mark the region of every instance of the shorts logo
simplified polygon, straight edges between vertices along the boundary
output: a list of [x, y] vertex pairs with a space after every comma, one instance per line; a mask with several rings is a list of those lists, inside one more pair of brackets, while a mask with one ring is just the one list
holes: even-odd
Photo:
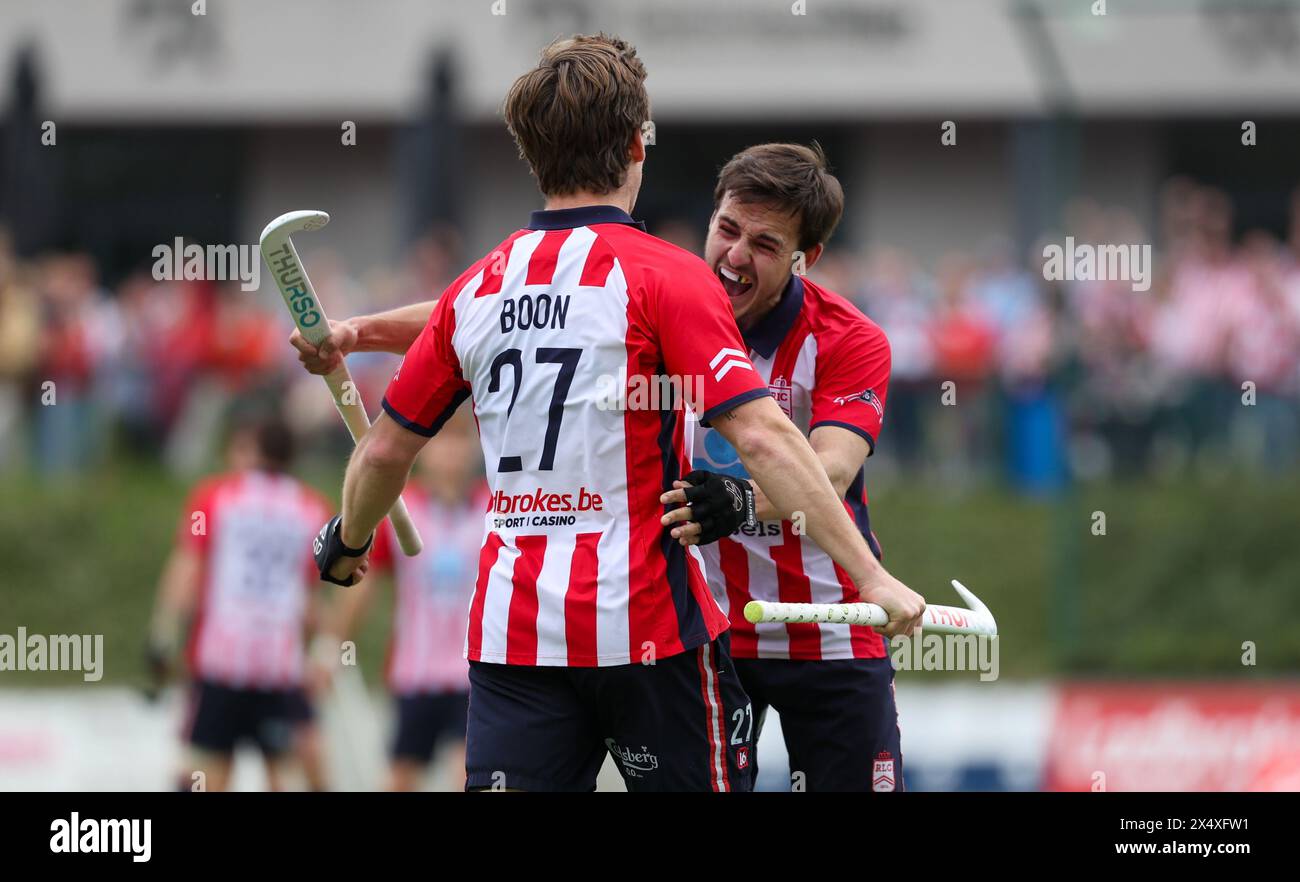
[[887, 751], [882, 751], [876, 757], [873, 766], [872, 788], [874, 792], [893, 792], [895, 788], [894, 761], [891, 754]]
[[645, 777], [647, 773], [657, 770], [659, 763], [657, 755], [648, 752], [648, 748], [643, 745], [639, 753], [630, 748], [620, 747], [612, 738], [608, 738], [604, 741], [608, 751], [621, 762], [625, 773], [628, 777], [637, 778]]
[[715, 371], [715, 379], [720, 382], [733, 367], [753, 370], [752, 366], [748, 360], [745, 353], [737, 349], [724, 347], [720, 349], [710, 362], [709, 367]]
[[737, 768], [742, 770], [748, 768], [749, 764], [749, 750], [748, 746], [740, 746], [737, 750], [737, 756], [736, 760]]
[[841, 406], [845, 405], [854, 401], [862, 401], [869, 405], [877, 412], [878, 416], [883, 417], [883, 407], [873, 389], [867, 389], [861, 392], [846, 396], [840, 396], [833, 399], [835, 404]]

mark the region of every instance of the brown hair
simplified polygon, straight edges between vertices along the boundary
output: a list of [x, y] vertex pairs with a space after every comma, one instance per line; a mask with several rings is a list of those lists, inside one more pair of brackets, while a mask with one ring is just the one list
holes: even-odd
[[228, 442], [243, 437], [251, 441], [266, 469], [275, 472], [286, 472], [292, 467], [297, 451], [296, 439], [292, 428], [279, 415], [260, 415], [249, 413], [237, 418], [233, 423]]
[[624, 40], [603, 34], [581, 35], [554, 42], [543, 50], [539, 65], [516, 80], [505, 99], [504, 114], [507, 126], [545, 195], [564, 195], [582, 191], [605, 193], [620, 189], [627, 177], [629, 144], [649, 117], [649, 100], [644, 84], [646, 73], [634, 47]]
[[752, 146], [735, 155], [721, 170], [714, 192], [715, 212], [728, 192], [739, 202], [767, 204], [796, 216], [799, 222], [799, 249], [806, 250], [829, 239], [841, 219], [844, 203], [842, 187], [836, 177], [830, 173], [826, 157], [819, 143], [813, 142], [811, 146], [787, 143], [775, 143]]

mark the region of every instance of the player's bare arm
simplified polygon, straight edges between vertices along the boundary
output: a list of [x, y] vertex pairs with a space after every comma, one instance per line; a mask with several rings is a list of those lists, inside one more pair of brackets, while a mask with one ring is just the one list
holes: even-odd
[[341, 592], [329, 609], [325, 633], [337, 643], [353, 639], [370, 609], [375, 591], [374, 579], [369, 579], [358, 586], [356, 591]]
[[151, 671], [156, 680], [161, 681], [182, 640], [182, 631], [196, 607], [200, 589], [201, 563], [197, 551], [179, 544], [171, 553], [162, 573], [150, 628], [148, 652]]
[[[736, 448], [746, 469], [764, 491], [777, 517], [789, 518], [797, 511], [802, 512], [809, 536], [849, 573], [864, 600], [879, 604], [891, 615], [890, 625], [878, 630], [886, 635], [911, 634], [919, 625], [926, 604], [921, 596], [890, 575], [876, 559], [844, 509], [841, 494], [837, 492], [822, 461], [797, 428], [771, 398], [760, 398], [741, 405], [714, 420], [714, 428]], [[664, 524], [670, 525], [688, 520], [692, 512], [683, 505], [663, 517]], [[665, 497], [683, 491], [674, 490]]]
[[[809, 436], [809, 443], [824, 468], [838, 497], [844, 498], [863, 463], [871, 454], [871, 447], [864, 438], [837, 425], [819, 425]], [[754, 487], [754, 512], [759, 520], [778, 520], [781, 516], [756, 481], [750, 481], [750, 487]], [[687, 545], [698, 544], [701, 527], [693, 521], [672, 527], [672, 537]], [[664, 493], [663, 502], [680, 504], [686, 501], [685, 494], [677, 491], [691, 487], [686, 481], [672, 481], [673, 493]]]
[[289, 341], [299, 353], [299, 360], [310, 373], [321, 375], [329, 374], [345, 356], [353, 352], [387, 352], [400, 355], [405, 353], [427, 323], [437, 302], [437, 299], [408, 305], [373, 315], [364, 315], [338, 321], [330, 320], [330, 335], [317, 347], [303, 337], [300, 331], [295, 328]]
[[[329, 648], [328, 660], [331, 671], [337, 661], [339, 647], [343, 641], [352, 640], [372, 605], [374, 593], [374, 579], [368, 579], [355, 586], [354, 590], [339, 593], [323, 611], [322, 626], [316, 640], [317, 646]], [[327, 660], [323, 649], [320, 653], [312, 652], [315, 661], [323, 662]]]
[[[810, 433], [809, 442], [825, 470], [838, 497], [843, 500], [848, 489], [871, 450], [866, 440], [854, 432], [835, 426], [819, 426]], [[778, 520], [782, 516], [756, 482], [751, 481], [755, 496], [756, 516], [758, 520]], [[697, 544], [701, 531], [700, 525], [694, 521], [688, 521], [673, 528], [672, 535], [686, 544]], [[673, 485], [674, 489], [660, 497], [665, 504], [683, 505], [686, 501], [684, 490], [692, 485], [678, 479]]]
[[[822, 464], [838, 498], [844, 499], [848, 489], [871, 452], [870, 446], [864, 438], [849, 430], [836, 426], [819, 426], [810, 433], [808, 440], [814, 452]], [[755, 490], [757, 517], [761, 520], [771, 520], [779, 517], [771, 502], [756, 482], [752, 482]]]
[[[820, 426], [810, 433], [809, 442], [825, 470], [838, 497], [843, 499], [862, 465], [871, 452], [869, 444], [857, 433], [835, 426]], [[776, 509], [756, 482], [750, 481], [755, 493], [756, 514], [757, 520], [775, 520], [781, 518]], [[685, 540], [684, 544], [696, 544], [701, 531], [699, 523], [689, 522], [675, 527], [672, 532], [674, 538]], [[664, 495], [661, 501], [671, 504], [685, 503], [684, 489], [690, 486], [686, 481], [674, 481], [674, 491]]]
[[316, 692], [320, 692], [330, 682], [339, 663], [341, 645], [344, 641], [352, 639], [370, 607], [374, 592], [373, 579], [366, 579], [348, 591], [337, 592], [328, 604], [319, 601], [320, 592], [316, 592], [320, 605], [317, 609], [320, 625], [312, 641], [310, 655], [309, 685]]
[[[418, 454], [428, 439], [404, 428], [382, 413], [357, 446], [350, 461], [344, 480], [342, 517], [340, 537], [344, 545], [350, 548], [360, 548], [366, 545], [389, 510], [397, 500]], [[343, 556], [330, 569], [331, 576], [346, 581], [351, 574], [363, 579], [368, 563], [368, 555]]]

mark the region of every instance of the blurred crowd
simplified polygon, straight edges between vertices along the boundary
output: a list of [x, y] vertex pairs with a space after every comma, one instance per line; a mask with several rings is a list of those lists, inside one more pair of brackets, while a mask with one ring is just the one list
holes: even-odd
[[[887, 332], [893, 348], [893, 378], [887, 403], [888, 451], [909, 465], [925, 465], [958, 480], [993, 468], [1024, 489], [1051, 490], [1076, 477], [1240, 467], [1270, 471], [1294, 468], [1300, 439], [1300, 195], [1292, 199], [1287, 241], [1258, 228], [1234, 237], [1233, 205], [1224, 192], [1175, 177], [1160, 191], [1157, 231], [1145, 230], [1131, 212], [1080, 199], [1068, 204], [1061, 231], [1044, 234], [1020, 260], [1009, 245], [992, 241], [973, 253], [943, 254], [928, 273], [902, 248], [879, 248], [860, 262], [838, 254], [824, 272]], [[1044, 281], [1044, 244], [1063, 244], [1067, 235], [1084, 244], [1152, 244], [1154, 269], [1150, 290], [1137, 290], [1131, 281]]]
[[[1133, 213], [1080, 198], [1068, 206], [1060, 232], [1049, 232], [1025, 254], [998, 240], [924, 261], [901, 244], [856, 253], [833, 246], [809, 275], [850, 298], [886, 331], [893, 347], [893, 372], [880, 451], [883, 467], [960, 482], [1000, 478], [1028, 491], [1049, 492], [1075, 479], [1235, 467], [1269, 472], [1295, 468], [1300, 441], [1300, 196], [1293, 200], [1285, 241], [1264, 230], [1236, 231], [1231, 200], [1222, 192], [1186, 179], [1171, 179], [1160, 191], [1157, 230], [1145, 230]], [[289, 324], [268, 278], [259, 292], [244, 293], [236, 283], [154, 281], [146, 265], [107, 290], [90, 256], [67, 252], [19, 262], [0, 234], [0, 467], [63, 473], [89, 468], [112, 452], [161, 459], [180, 474], [194, 473], [209, 464], [223, 424], [240, 408], [273, 407], [337, 445], [346, 443], [328, 397], [299, 368], [287, 340]], [[401, 264], [355, 276], [333, 252], [303, 254], [321, 299], [335, 317], [387, 308], [431, 296], [457, 275], [466, 256], [454, 232], [439, 230], [416, 241]], [[1044, 281], [1043, 243], [1063, 243], [1067, 233], [1080, 243], [1151, 243], [1155, 263], [1150, 291], [1135, 291], [1131, 281]], [[357, 355], [349, 362], [368, 405], [375, 407], [397, 359], [384, 355]], [[699, 253], [703, 232], [676, 218], [651, 229]]]
[[[155, 280], [147, 263], [110, 288], [102, 283], [94, 260], [85, 253], [51, 253], [30, 261], [19, 261], [0, 231], [0, 470], [28, 468], [47, 474], [76, 473], [118, 455], [163, 461], [177, 474], [189, 477], [211, 466], [228, 427], [245, 413], [280, 412], [299, 428], [308, 444], [340, 447], [349, 443], [321, 382], [303, 373], [287, 340], [292, 325], [268, 275], [260, 291], [243, 292], [238, 281]], [[359, 278], [351, 276], [333, 251], [309, 251], [303, 255], [317, 290], [331, 313], [340, 317], [428, 298], [455, 276], [460, 249], [453, 236], [433, 233], [414, 244], [400, 270], [379, 269]], [[349, 362], [365, 400], [376, 405], [397, 357], [357, 354]]]

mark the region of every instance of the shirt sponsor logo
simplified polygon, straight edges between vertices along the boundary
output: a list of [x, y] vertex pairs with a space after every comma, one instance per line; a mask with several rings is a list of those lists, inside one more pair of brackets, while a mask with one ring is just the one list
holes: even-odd
[[572, 526], [577, 523], [577, 516], [568, 512], [599, 512], [604, 510], [604, 500], [600, 494], [588, 490], [584, 486], [578, 488], [577, 494], [548, 492], [540, 488], [531, 493], [509, 494], [499, 490], [493, 495], [489, 512], [498, 516], [492, 519], [492, 529], [515, 529], [527, 526], [535, 527]]
[[600, 494], [589, 491], [584, 486], [578, 488], [576, 499], [574, 493], [563, 493], [547, 492], [539, 487], [534, 493], [508, 494], [498, 489], [492, 498], [491, 511], [498, 514], [526, 513], [533, 511], [543, 512], [596, 511], [603, 510], [603, 500]]

